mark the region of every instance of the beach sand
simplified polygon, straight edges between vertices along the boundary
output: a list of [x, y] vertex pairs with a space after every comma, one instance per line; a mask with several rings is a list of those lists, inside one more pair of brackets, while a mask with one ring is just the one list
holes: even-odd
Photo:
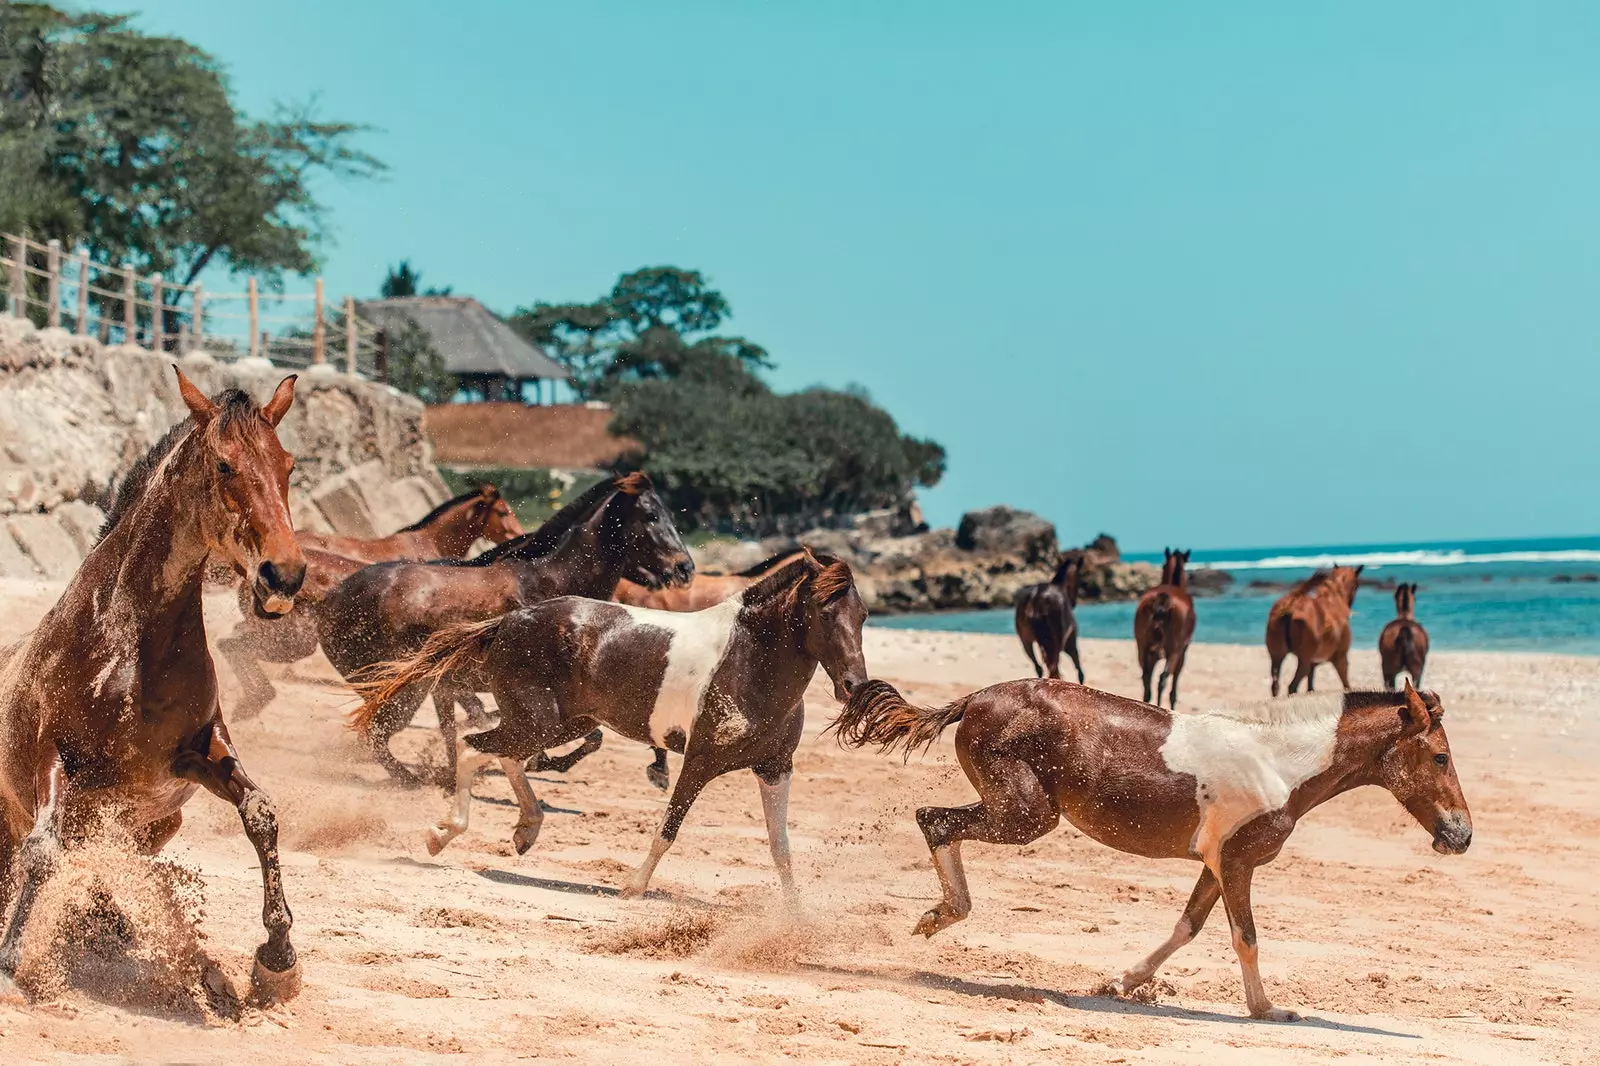
[[[568, 776], [539, 775], [534, 787], [552, 810], [535, 850], [518, 858], [508, 843], [516, 812], [503, 776], [482, 777], [471, 830], [436, 859], [427, 856], [422, 833], [445, 809], [440, 793], [390, 790], [341, 724], [351, 701], [321, 657], [274, 673], [280, 696], [261, 718], [232, 727], [249, 772], [277, 799], [305, 991], [286, 1007], [235, 1006], [261, 933], [259, 871], [232, 809], [201, 793], [167, 855], [204, 882], [202, 940], [183, 944], [149, 891], [131, 924], [142, 941], [165, 938], [166, 956], [117, 963], [118, 931], [37, 1004], [0, 1003], [0, 1060], [335, 1062], [564, 1060], [595, 1063], [736, 1061], [1054, 1063], [1593, 1062], [1600, 1053], [1600, 773], [1600, 658], [1439, 651], [1428, 661], [1428, 684], [1439, 691], [1476, 832], [1468, 854], [1444, 858], [1390, 796], [1371, 788], [1346, 795], [1313, 812], [1254, 882], [1263, 974], [1274, 1002], [1308, 1015], [1301, 1024], [1263, 1024], [1245, 1018], [1238, 971], [1221, 912], [1160, 971], [1154, 1002], [1124, 1002], [1095, 992], [1168, 935], [1200, 867], [1117, 854], [1065, 826], [1026, 848], [966, 845], [973, 916], [928, 941], [908, 932], [938, 892], [913, 809], [974, 799], [945, 740], [909, 763], [841, 749], [819, 734], [836, 709], [825, 683], [813, 685], [791, 802], [791, 832], [804, 899], [801, 925], [785, 919], [769, 859], [754, 778], [741, 773], [716, 781], [695, 804], [647, 899], [621, 902], [613, 892], [647, 850], [665, 799], [645, 782], [648, 750], [615, 737]], [[1011, 637], [868, 630], [868, 665], [919, 702], [943, 701], [1027, 669]], [[1266, 655], [1259, 646], [1195, 645], [1181, 692], [1189, 707], [1266, 694]], [[52, 602], [60, 586], [0, 581], [0, 642], [18, 637]], [[1084, 664], [1091, 685], [1138, 695], [1131, 641], [1087, 641]], [[428, 709], [396, 743], [408, 760], [438, 749]], [[92, 939], [61, 889], [55, 902], [69, 946]], [[1377, 652], [1362, 648], [1353, 664], [1357, 684], [1377, 684]], [[214, 637], [237, 617], [228, 596], [210, 597]], [[35, 973], [60, 960], [42, 934], [29, 943]], [[221, 660], [225, 707], [237, 692]]]

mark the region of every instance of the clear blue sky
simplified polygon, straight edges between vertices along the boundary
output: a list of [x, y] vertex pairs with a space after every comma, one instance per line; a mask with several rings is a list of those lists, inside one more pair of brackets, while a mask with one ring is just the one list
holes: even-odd
[[317, 94], [325, 116], [379, 126], [367, 145], [394, 168], [384, 184], [325, 188], [338, 242], [326, 259], [330, 291], [368, 293], [399, 258], [502, 311], [539, 300], [591, 300], [628, 268], [667, 263], [704, 270], [734, 305], [732, 328], [775, 353], [777, 387], [860, 382], [912, 432], [941, 440], [951, 452], [948, 479], [924, 498], [932, 520], [949, 524], [965, 509], [1003, 501], [1047, 515], [1070, 541], [1108, 530], [1134, 549], [1597, 533], [1600, 525], [1595, 434], [1600, 377], [1600, 5], [1580, 3], [868, 4], [355, 2], [146, 0], [142, 26], [187, 37], [222, 59], [247, 110]]

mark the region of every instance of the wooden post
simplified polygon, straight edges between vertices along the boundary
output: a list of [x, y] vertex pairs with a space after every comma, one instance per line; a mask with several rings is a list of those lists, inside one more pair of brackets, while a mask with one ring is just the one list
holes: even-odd
[[18, 236], [11, 266], [10, 291], [11, 314], [15, 317], [26, 317], [26, 254], [27, 240]]
[[61, 245], [59, 239], [51, 239], [47, 245], [47, 289], [48, 295], [47, 322], [48, 328], [60, 328], [60, 285]]
[[124, 268], [123, 279], [123, 290], [124, 344], [133, 345], [137, 343], [136, 299], [136, 281], [133, 269], [129, 266]]
[[314, 321], [312, 343], [312, 365], [319, 365], [324, 363], [324, 325], [323, 321], [324, 299], [324, 285], [323, 278], [319, 276], [315, 279], [314, 296]]
[[151, 352], [159, 352], [163, 350], [163, 334], [164, 326], [163, 315], [164, 305], [163, 276], [158, 273], [152, 276], [149, 282], [152, 290], [151, 305]]
[[247, 282], [249, 326], [249, 354], [250, 358], [256, 358], [260, 351], [258, 345], [261, 335], [258, 329], [259, 305], [257, 280], [252, 275]]
[[194, 343], [197, 347], [203, 348], [204, 324], [204, 295], [203, 284], [196, 283], [192, 291], [191, 336]]
[[378, 380], [386, 384], [389, 380], [389, 336], [387, 328], [379, 328], [377, 336], [376, 371]]
[[87, 252], [80, 249], [77, 254], [78, 266], [78, 279], [75, 332], [80, 337], [88, 334], [89, 298], [90, 280], [91, 276], [89, 258]]
[[357, 372], [357, 348], [358, 340], [353, 297], [347, 295], [344, 302], [346, 372], [354, 376]]

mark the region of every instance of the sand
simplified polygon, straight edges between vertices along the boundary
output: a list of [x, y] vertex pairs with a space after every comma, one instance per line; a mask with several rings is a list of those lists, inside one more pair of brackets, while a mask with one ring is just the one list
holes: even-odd
[[[435, 860], [423, 848], [423, 830], [443, 813], [440, 794], [389, 789], [341, 727], [348, 698], [321, 657], [273, 673], [281, 695], [261, 718], [232, 728], [249, 770], [280, 803], [287, 883], [306, 983], [297, 1001], [264, 1009], [242, 1001], [252, 951], [261, 938], [259, 871], [232, 809], [202, 794], [190, 803], [166, 871], [138, 871], [99, 848], [56, 895], [57, 938], [29, 940], [33, 959], [71, 956], [34, 1004], [0, 1003], [0, 1061], [366, 1062], [555, 1059], [594, 1063], [703, 1061], [1173, 1063], [1426, 1061], [1432, 1063], [1593, 1062], [1600, 1053], [1600, 847], [1600, 658], [1436, 652], [1427, 679], [1439, 691], [1477, 832], [1467, 855], [1445, 858], [1387, 794], [1362, 789], [1314, 811], [1254, 884], [1263, 973], [1274, 1001], [1308, 1016], [1297, 1025], [1245, 1019], [1238, 973], [1221, 913], [1161, 971], [1153, 1002], [1124, 1002], [1095, 992], [1167, 935], [1198, 872], [1197, 864], [1124, 857], [1065, 827], [1025, 848], [966, 845], [975, 908], [970, 919], [927, 941], [908, 932], [938, 891], [912, 810], [972, 799], [946, 740], [909, 764], [844, 750], [819, 734], [835, 706], [824, 684], [813, 686], [791, 803], [791, 830], [803, 895], [801, 921], [786, 917], [772, 874], [753, 777], [740, 773], [715, 782], [696, 803], [648, 898], [622, 902], [614, 891], [647, 848], [665, 799], [645, 782], [647, 750], [616, 738], [565, 777], [540, 774], [534, 786], [552, 811], [536, 849], [518, 858], [508, 843], [515, 810], [503, 777], [481, 778], [472, 829]], [[869, 629], [868, 664], [924, 703], [1017, 676], [1026, 663], [1011, 638]], [[1260, 647], [1197, 645], [1190, 654], [1182, 702], [1197, 706], [1266, 692], [1266, 655]], [[1086, 641], [1085, 666], [1090, 683], [1133, 696], [1139, 684], [1129, 641]], [[0, 582], [0, 641], [17, 637], [54, 601], [59, 585]], [[85, 899], [97, 862], [130, 878], [141, 903], [120, 926]], [[426, 711], [396, 745], [410, 760], [438, 752]], [[230, 629], [234, 608], [221, 596], [211, 600], [214, 633]], [[1376, 684], [1376, 651], [1362, 651], [1356, 681]], [[186, 942], [173, 925], [198, 915], [199, 939]], [[221, 662], [225, 704], [237, 691]]]

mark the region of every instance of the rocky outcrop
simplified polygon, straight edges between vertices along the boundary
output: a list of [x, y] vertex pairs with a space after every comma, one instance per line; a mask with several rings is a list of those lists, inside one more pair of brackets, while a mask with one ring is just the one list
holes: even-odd
[[[126, 346], [109, 346], [56, 329], [37, 330], [28, 321], [0, 316], [0, 576], [68, 576], [92, 544], [121, 474], [186, 413], [171, 368], [173, 357]], [[418, 518], [449, 493], [433, 469], [428, 442], [421, 430], [421, 403], [384, 385], [354, 378], [329, 367], [301, 373], [292, 410], [278, 432], [297, 464], [291, 479], [291, 509], [298, 526], [365, 536], [390, 532]], [[264, 399], [286, 372], [261, 359], [222, 363], [201, 352], [178, 359], [186, 375], [210, 395], [231, 385]], [[333, 495], [347, 506], [326, 514], [317, 500]]]
[[967, 552], [1013, 557], [1028, 565], [1053, 565], [1059, 551], [1055, 526], [1036, 515], [1001, 505], [963, 514], [955, 535], [955, 546]]

